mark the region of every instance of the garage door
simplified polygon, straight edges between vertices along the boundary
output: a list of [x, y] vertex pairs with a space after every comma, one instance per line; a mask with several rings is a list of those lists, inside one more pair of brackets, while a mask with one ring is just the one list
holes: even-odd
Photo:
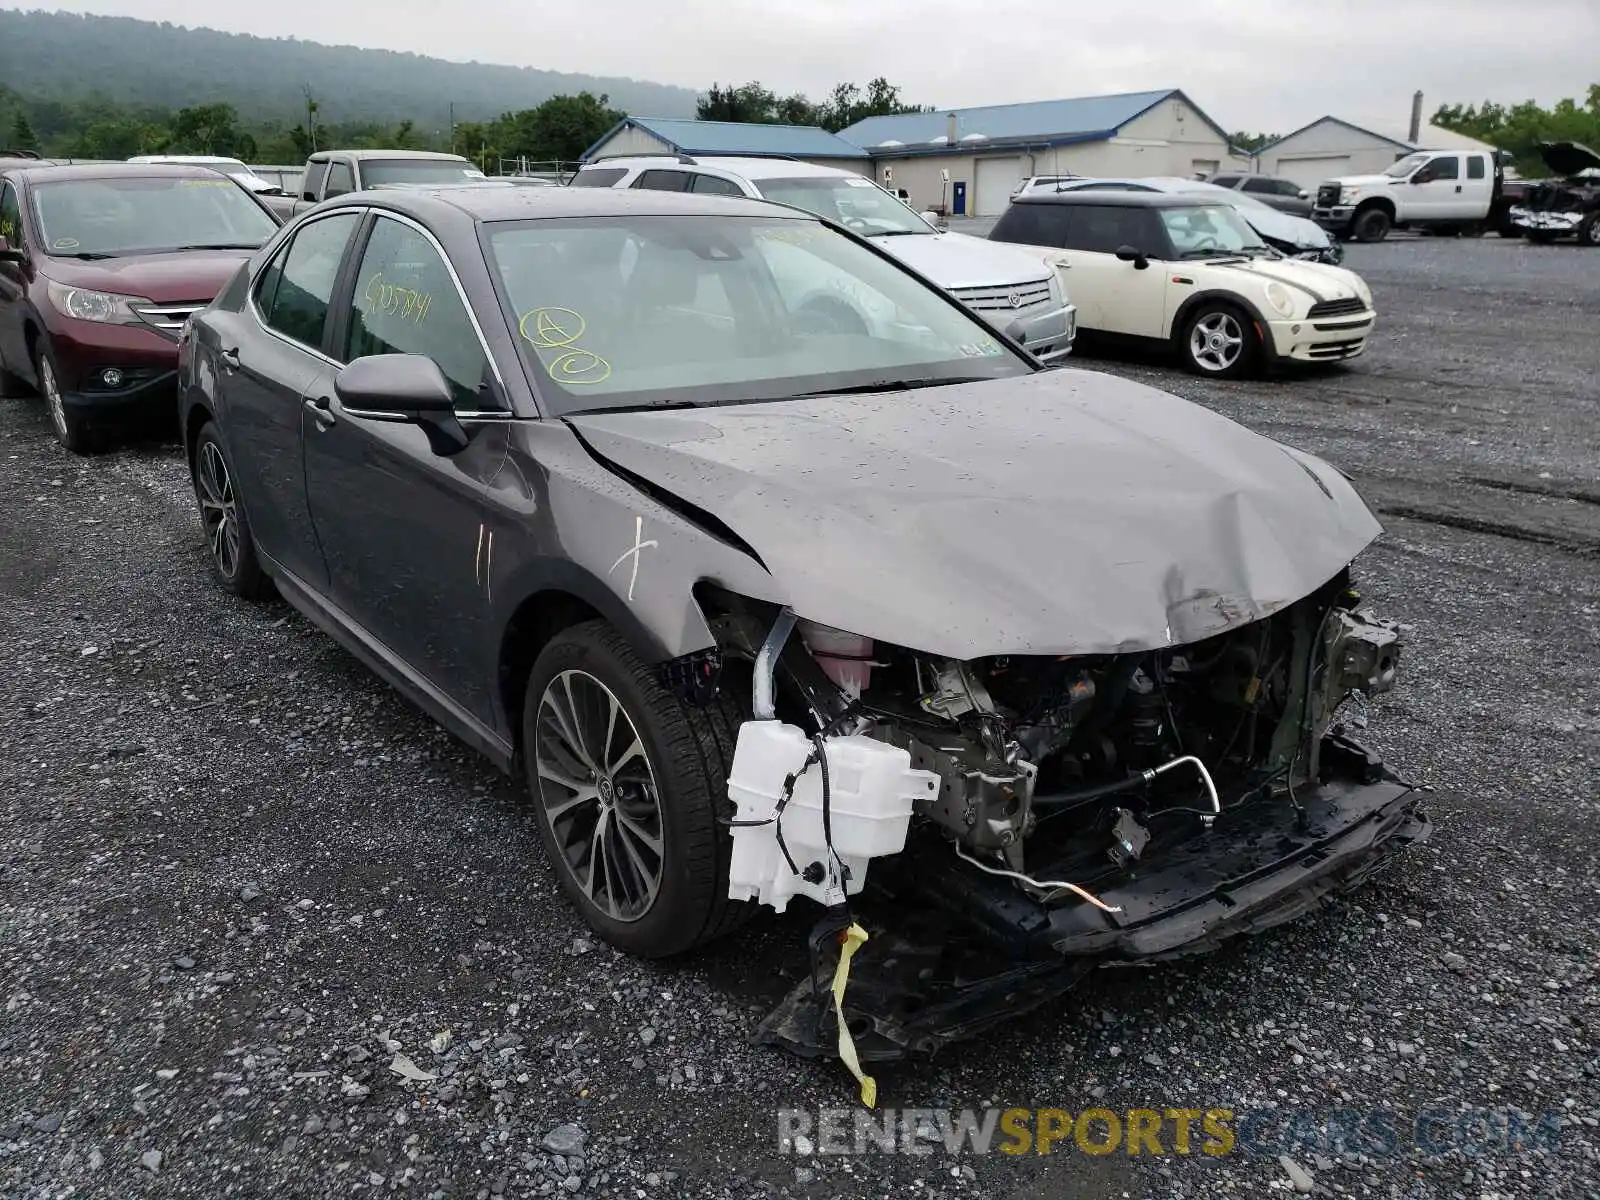
[[1277, 173], [1314, 194], [1318, 185], [1324, 181], [1352, 173], [1349, 155], [1306, 158], [1287, 158], [1280, 161]]
[[973, 215], [996, 216], [1002, 215], [1009, 204], [1011, 194], [1022, 179], [1022, 161], [1020, 157], [978, 159], [976, 165], [976, 197]]

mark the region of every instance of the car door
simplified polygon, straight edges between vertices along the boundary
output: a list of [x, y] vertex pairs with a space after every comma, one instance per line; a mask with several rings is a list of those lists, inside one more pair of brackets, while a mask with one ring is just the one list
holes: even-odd
[[302, 457], [302, 405], [308, 392], [327, 387], [335, 366], [324, 351], [330, 309], [340, 269], [361, 217], [360, 211], [344, 211], [315, 218], [301, 225], [255, 278], [246, 310], [230, 319], [215, 317], [218, 341], [222, 417], [234, 464], [235, 478], [258, 545], [269, 557], [315, 591], [327, 588], [328, 576], [307, 503]]
[[493, 723], [492, 668], [480, 660], [487, 642], [481, 627], [488, 614], [493, 543], [486, 531], [485, 484], [504, 462], [506, 402], [477, 327], [440, 246], [422, 227], [394, 214], [375, 213], [334, 325], [335, 357], [343, 363], [374, 354], [421, 354], [433, 359], [450, 382], [472, 436], [467, 447], [450, 457], [434, 453], [424, 430], [415, 424], [366, 417], [344, 408], [332, 385], [308, 398], [304, 418], [306, 488], [315, 527], [329, 565], [331, 598], [338, 608], [409, 669], [485, 723]]
[[1433, 157], [1412, 175], [1407, 186], [1409, 193], [1405, 205], [1405, 216], [1409, 219], [1428, 221], [1450, 220], [1462, 216], [1462, 203], [1461, 156], [1457, 154], [1441, 154]]
[[1071, 297], [1079, 309], [1079, 325], [1100, 332], [1157, 339], [1165, 336], [1165, 273], [1148, 261], [1143, 269], [1116, 256], [1122, 246], [1133, 246], [1150, 256], [1158, 252], [1163, 243], [1152, 208], [1107, 203], [1069, 206], [1071, 213], [1061, 258], [1069, 273], [1065, 277]]
[[1469, 153], [1464, 156], [1464, 173], [1459, 201], [1460, 207], [1458, 214], [1462, 219], [1473, 220], [1487, 218], [1493, 206], [1494, 196], [1494, 180], [1489, 155], [1485, 153]]
[[[19, 263], [0, 263], [0, 367], [14, 375], [31, 378], [33, 374], [31, 365], [27, 363], [23, 332], [26, 289], [25, 267]], [[16, 185], [9, 180], [0, 181], [0, 234], [12, 250], [23, 250], [26, 244], [23, 234], [20, 196]]]

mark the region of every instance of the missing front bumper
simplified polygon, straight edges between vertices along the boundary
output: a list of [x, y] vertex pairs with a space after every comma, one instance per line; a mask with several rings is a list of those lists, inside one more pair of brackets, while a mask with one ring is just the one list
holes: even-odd
[[[1226, 813], [1209, 832], [1198, 830], [1114, 882], [1094, 887], [1099, 898], [1123, 911], [1112, 916], [1083, 903], [1046, 907], [1002, 881], [953, 864], [950, 869], [905, 871], [873, 910], [857, 917], [873, 936], [857, 953], [843, 1009], [862, 1062], [881, 1062], [928, 1054], [1064, 996], [1094, 967], [1139, 964], [1209, 952], [1233, 935], [1261, 932], [1300, 917], [1359, 885], [1396, 853], [1426, 841], [1432, 829], [1413, 788], [1385, 774], [1368, 783], [1336, 780], [1300, 795], [1303, 817], [1281, 798]], [[828, 990], [834, 963], [822, 960], [760, 1025], [755, 1040], [808, 1057], [833, 1056], [838, 1029]]]

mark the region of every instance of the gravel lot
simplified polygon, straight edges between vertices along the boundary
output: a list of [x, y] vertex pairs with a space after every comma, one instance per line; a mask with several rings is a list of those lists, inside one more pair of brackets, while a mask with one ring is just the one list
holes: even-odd
[[[692, 963], [646, 966], [592, 943], [558, 893], [517, 789], [432, 726], [289, 608], [231, 603], [208, 584], [183, 465], [171, 446], [152, 441], [84, 462], [56, 448], [38, 402], [0, 406], [0, 1004], [0, 1193], [8, 1197], [355, 1195], [1259, 1197], [1295, 1188], [1278, 1154], [824, 1157], [779, 1154], [776, 1109], [850, 1104], [845, 1072], [749, 1046], [753, 1024], [801, 972], [806, 913], [767, 922]], [[1376, 346], [1354, 365], [1284, 382], [1209, 386], [1152, 361], [1081, 361], [1168, 388], [1329, 459], [1354, 475], [1389, 530], [1363, 561], [1368, 598], [1411, 628], [1401, 687], [1374, 708], [1371, 738], [1399, 767], [1433, 787], [1434, 838], [1345, 904], [1192, 964], [1096, 975], [1058, 1010], [925, 1064], [879, 1072], [882, 1105], [1390, 1109], [1402, 1131], [1420, 1109], [1561, 1111], [1559, 1146], [1513, 1152], [1361, 1153], [1303, 1144], [1291, 1156], [1325, 1194], [1381, 1197], [1599, 1197], [1600, 1184], [1600, 420], [1595, 381], [1600, 257], [1572, 247], [1424, 239], [1352, 248], [1348, 262], [1374, 285], [1381, 314]], [[398, 1052], [437, 1081], [410, 1081], [391, 1069]]]

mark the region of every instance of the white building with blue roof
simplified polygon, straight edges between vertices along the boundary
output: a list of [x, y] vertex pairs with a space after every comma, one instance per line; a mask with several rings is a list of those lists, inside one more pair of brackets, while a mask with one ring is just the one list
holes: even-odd
[[788, 158], [870, 174], [873, 170], [869, 154], [859, 146], [819, 127], [639, 117], [624, 117], [583, 154], [583, 162], [591, 163], [603, 158], [657, 155], [686, 155]]
[[872, 117], [842, 129], [837, 137], [862, 149], [872, 159], [875, 177], [891, 188], [906, 189], [917, 208], [943, 207], [955, 215], [994, 216], [1002, 213], [1019, 181], [1034, 175], [1067, 174], [1110, 177], [1189, 176], [1248, 165], [1248, 159], [1234, 150], [1225, 131], [1177, 88], [1154, 91]]

